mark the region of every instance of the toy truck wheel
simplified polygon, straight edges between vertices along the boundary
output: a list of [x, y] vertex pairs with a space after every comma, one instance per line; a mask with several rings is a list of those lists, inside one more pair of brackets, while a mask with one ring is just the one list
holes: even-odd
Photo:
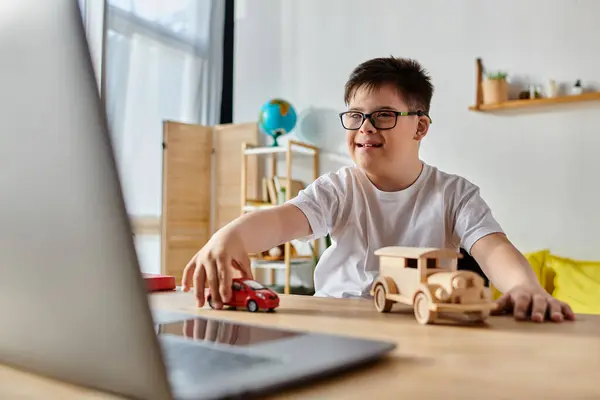
[[388, 312], [391, 310], [393, 303], [392, 301], [386, 298], [386, 292], [385, 288], [382, 284], [378, 284], [375, 289], [374, 294], [374, 301], [377, 311], [382, 312]]
[[434, 323], [436, 318], [437, 314], [429, 309], [429, 300], [425, 293], [419, 291], [415, 296], [413, 305], [414, 309], [414, 314], [416, 319], [418, 323], [425, 325]]

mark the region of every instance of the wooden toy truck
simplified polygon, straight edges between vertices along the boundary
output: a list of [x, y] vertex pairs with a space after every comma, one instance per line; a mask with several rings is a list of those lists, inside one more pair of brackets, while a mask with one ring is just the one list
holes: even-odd
[[457, 271], [457, 262], [462, 256], [459, 252], [449, 249], [402, 247], [391, 246], [379, 249], [374, 253], [380, 258], [380, 275], [373, 283], [371, 291], [376, 309], [380, 312], [389, 312], [395, 302], [413, 306], [415, 318], [421, 324], [432, 324], [440, 315], [452, 318], [452, 314], [474, 322], [484, 322], [496, 305], [487, 295], [482, 277], [471, 271]]

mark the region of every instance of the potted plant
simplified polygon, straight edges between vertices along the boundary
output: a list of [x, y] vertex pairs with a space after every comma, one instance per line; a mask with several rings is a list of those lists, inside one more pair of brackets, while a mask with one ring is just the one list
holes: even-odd
[[486, 74], [486, 79], [482, 83], [483, 104], [490, 104], [504, 102], [508, 100], [508, 84], [506, 79], [507, 75], [505, 72], [495, 72]]

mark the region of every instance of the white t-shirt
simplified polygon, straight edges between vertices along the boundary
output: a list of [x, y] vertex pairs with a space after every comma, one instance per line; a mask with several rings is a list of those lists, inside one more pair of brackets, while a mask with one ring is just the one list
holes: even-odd
[[303, 211], [309, 221], [313, 234], [302, 240], [313, 240], [330, 234], [333, 244], [324, 251], [315, 270], [314, 279], [316, 296], [329, 297], [370, 297], [370, 287], [379, 270], [379, 260], [373, 253], [381, 247], [392, 246], [429, 247], [458, 249], [462, 247], [468, 252], [476, 241], [486, 235], [497, 232], [503, 232], [486, 203], [480, 196], [478, 187], [462, 177], [443, 172], [423, 162], [423, 170], [415, 183], [405, 190], [385, 193], [374, 186], [363, 171], [355, 166], [342, 168], [337, 171], [323, 175], [289, 201]]

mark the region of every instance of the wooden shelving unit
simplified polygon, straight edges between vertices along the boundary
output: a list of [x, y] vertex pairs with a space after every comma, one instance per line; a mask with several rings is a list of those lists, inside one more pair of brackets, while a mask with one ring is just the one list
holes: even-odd
[[[287, 181], [286, 184], [285, 201], [290, 200], [292, 195], [291, 190], [293, 178], [292, 174], [293, 156], [296, 155], [312, 156], [313, 160], [313, 173], [315, 181], [318, 177], [319, 171], [319, 149], [313, 145], [293, 140], [289, 140], [285, 146], [267, 147], [256, 147], [246, 142], [242, 143], [241, 190], [241, 214], [274, 207], [276, 205], [268, 204], [257, 204], [248, 199], [247, 192], [247, 164], [248, 156], [257, 156], [264, 155], [270, 157], [270, 178], [277, 176], [277, 157], [280, 153], [285, 155], [286, 165], [285, 177]], [[250, 255], [254, 262], [252, 268], [267, 268], [271, 270], [271, 283], [275, 282], [275, 275], [277, 269], [285, 269], [285, 275], [284, 294], [291, 294], [291, 267], [296, 264], [312, 262], [312, 256], [299, 255], [292, 257], [292, 250], [290, 241], [284, 244], [284, 260], [271, 261], [263, 259], [258, 255]], [[313, 244], [314, 251], [318, 254], [319, 248], [319, 243], [315, 240]]]
[[548, 106], [560, 104], [594, 101], [600, 100], [600, 92], [590, 92], [577, 95], [572, 95], [552, 97], [528, 99], [520, 99], [510, 100], [503, 102], [491, 104], [484, 104], [482, 93], [483, 69], [482, 62], [479, 57], [476, 61], [477, 77], [476, 100], [474, 105], [469, 107], [469, 111], [482, 112], [496, 112]]

